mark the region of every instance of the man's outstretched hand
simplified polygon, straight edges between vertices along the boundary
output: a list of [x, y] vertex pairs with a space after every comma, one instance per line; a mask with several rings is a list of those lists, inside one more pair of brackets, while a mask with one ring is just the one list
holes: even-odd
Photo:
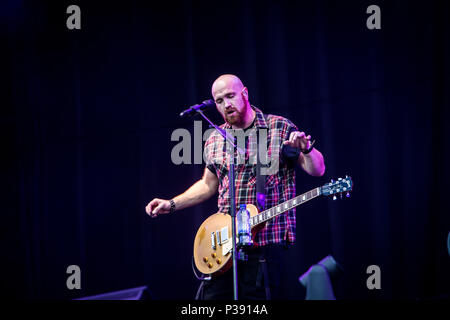
[[306, 136], [305, 132], [295, 131], [290, 134], [289, 139], [283, 142], [283, 145], [292, 146], [290, 147], [298, 148], [302, 150], [308, 150], [310, 147], [310, 142], [311, 137], [310, 135]]
[[156, 198], [149, 202], [150, 203], [146, 206], [145, 210], [147, 214], [154, 218], [155, 216], [156, 218], [158, 214], [166, 214], [170, 212], [171, 205], [169, 200], [159, 199], [160, 198]]

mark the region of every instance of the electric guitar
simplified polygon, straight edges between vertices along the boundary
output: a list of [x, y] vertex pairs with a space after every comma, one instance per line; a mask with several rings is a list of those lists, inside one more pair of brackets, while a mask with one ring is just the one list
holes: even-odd
[[[232, 263], [231, 254], [232, 256], [232, 223], [230, 215], [219, 212], [207, 218], [200, 226], [195, 237], [193, 250], [195, 264], [198, 270], [204, 274], [219, 275], [229, 269]], [[250, 224], [253, 238], [258, 231], [262, 228], [264, 223], [283, 213], [308, 201], [321, 195], [325, 196], [329, 196], [333, 195], [333, 200], [337, 200], [337, 195], [342, 196], [344, 192], [348, 198], [352, 189], [354, 184], [349, 176], [336, 180], [311, 190], [307, 192], [259, 213], [257, 207], [251, 204], [247, 204], [247, 209], [250, 213]], [[238, 239], [236, 239], [236, 246], [238, 243]]]

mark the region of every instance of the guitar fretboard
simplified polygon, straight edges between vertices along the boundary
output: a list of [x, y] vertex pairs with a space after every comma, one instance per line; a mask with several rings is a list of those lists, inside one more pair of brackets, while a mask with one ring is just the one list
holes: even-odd
[[321, 189], [319, 187], [314, 189], [296, 197], [286, 201], [282, 203], [267, 210], [263, 211], [257, 215], [250, 218], [251, 227], [255, 226], [259, 224], [267, 221], [285, 212], [318, 196], [321, 194]]

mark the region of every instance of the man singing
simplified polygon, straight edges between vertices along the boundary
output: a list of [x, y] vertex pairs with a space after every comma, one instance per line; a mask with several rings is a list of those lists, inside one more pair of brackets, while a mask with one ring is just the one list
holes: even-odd
[[[252, 204], [260, 208], [270, 208], [296, 196], [295, 185], [295, 165], [299, 165], [307, 174], [314, 176], [322, 176], [325, 171], [324, 159], [321, 153], [312, 146], [311, 137], [298, 129], [291, 121], [280, 116], [263, 114], [261, 110], [250, 104], [248, 90], [237, 76], [226, 74], [216, 79], [212, 86], [212, 94], [218, 110], [224, 119], [223, 129], [241, 129], [245, 131], [262, 129], [267, 130], [267, 155], [271, 159], [277, 159], [277, 168], [266, 175], [261, 175], [261, 165], [257, 171], [258, 161], [248, 161], [251, 157], [246, 153], [244, 164], [235, 166], [235, 185], [236, 209], [241, 204]], [[281, 255], [295, 240], [296, 217], [294, 208], [266, 222], [263, 228], [256, 233], [253, 247], [247, 250], [247, 261], [239, 261], [238, 268], [239, 299], [276, 299], [281, 297], [280, 283], [279, 278], [282, 274]], [[214, 131], [205, 142], [205, 159], [207, 163], [202, 178], [183, 193], [170, 200], [155, 198], [146, 206], [146, 213], [152, 217], [177, 211], [200, 203], [208, 199], [218, 192], [218, 212], [230, 213], [230, 203], [228, 177], [229, 162], [227, 162], [225, 143], [222, 136]], [[214, 277], [203, 285], [203, 299], [233, 299], [232, 271], [228, 270], [222, 276]], [[263, 176], [262, 199], [257, 187], [260, 183]], [[250, 138], [245, 140], [245, 152], [250, 152], [248, 147]]]

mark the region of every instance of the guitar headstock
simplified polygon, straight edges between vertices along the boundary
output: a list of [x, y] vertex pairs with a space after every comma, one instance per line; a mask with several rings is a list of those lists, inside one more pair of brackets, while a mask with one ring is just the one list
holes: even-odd
[[328, 196], [333, 195], [333, 200], [336, 200], [338, 193], [342, 199], [342, 194], [345, 193], [346, 197], [350, 197], [350, 191], [352, 191], [353, 187], [353, 183], [352, 178], [346, 175], [345, 178], [338, 178], [338, 180], [333, 180], [333, 179], [328, 183], [321, 187], [321, 191], [324, 196]]

